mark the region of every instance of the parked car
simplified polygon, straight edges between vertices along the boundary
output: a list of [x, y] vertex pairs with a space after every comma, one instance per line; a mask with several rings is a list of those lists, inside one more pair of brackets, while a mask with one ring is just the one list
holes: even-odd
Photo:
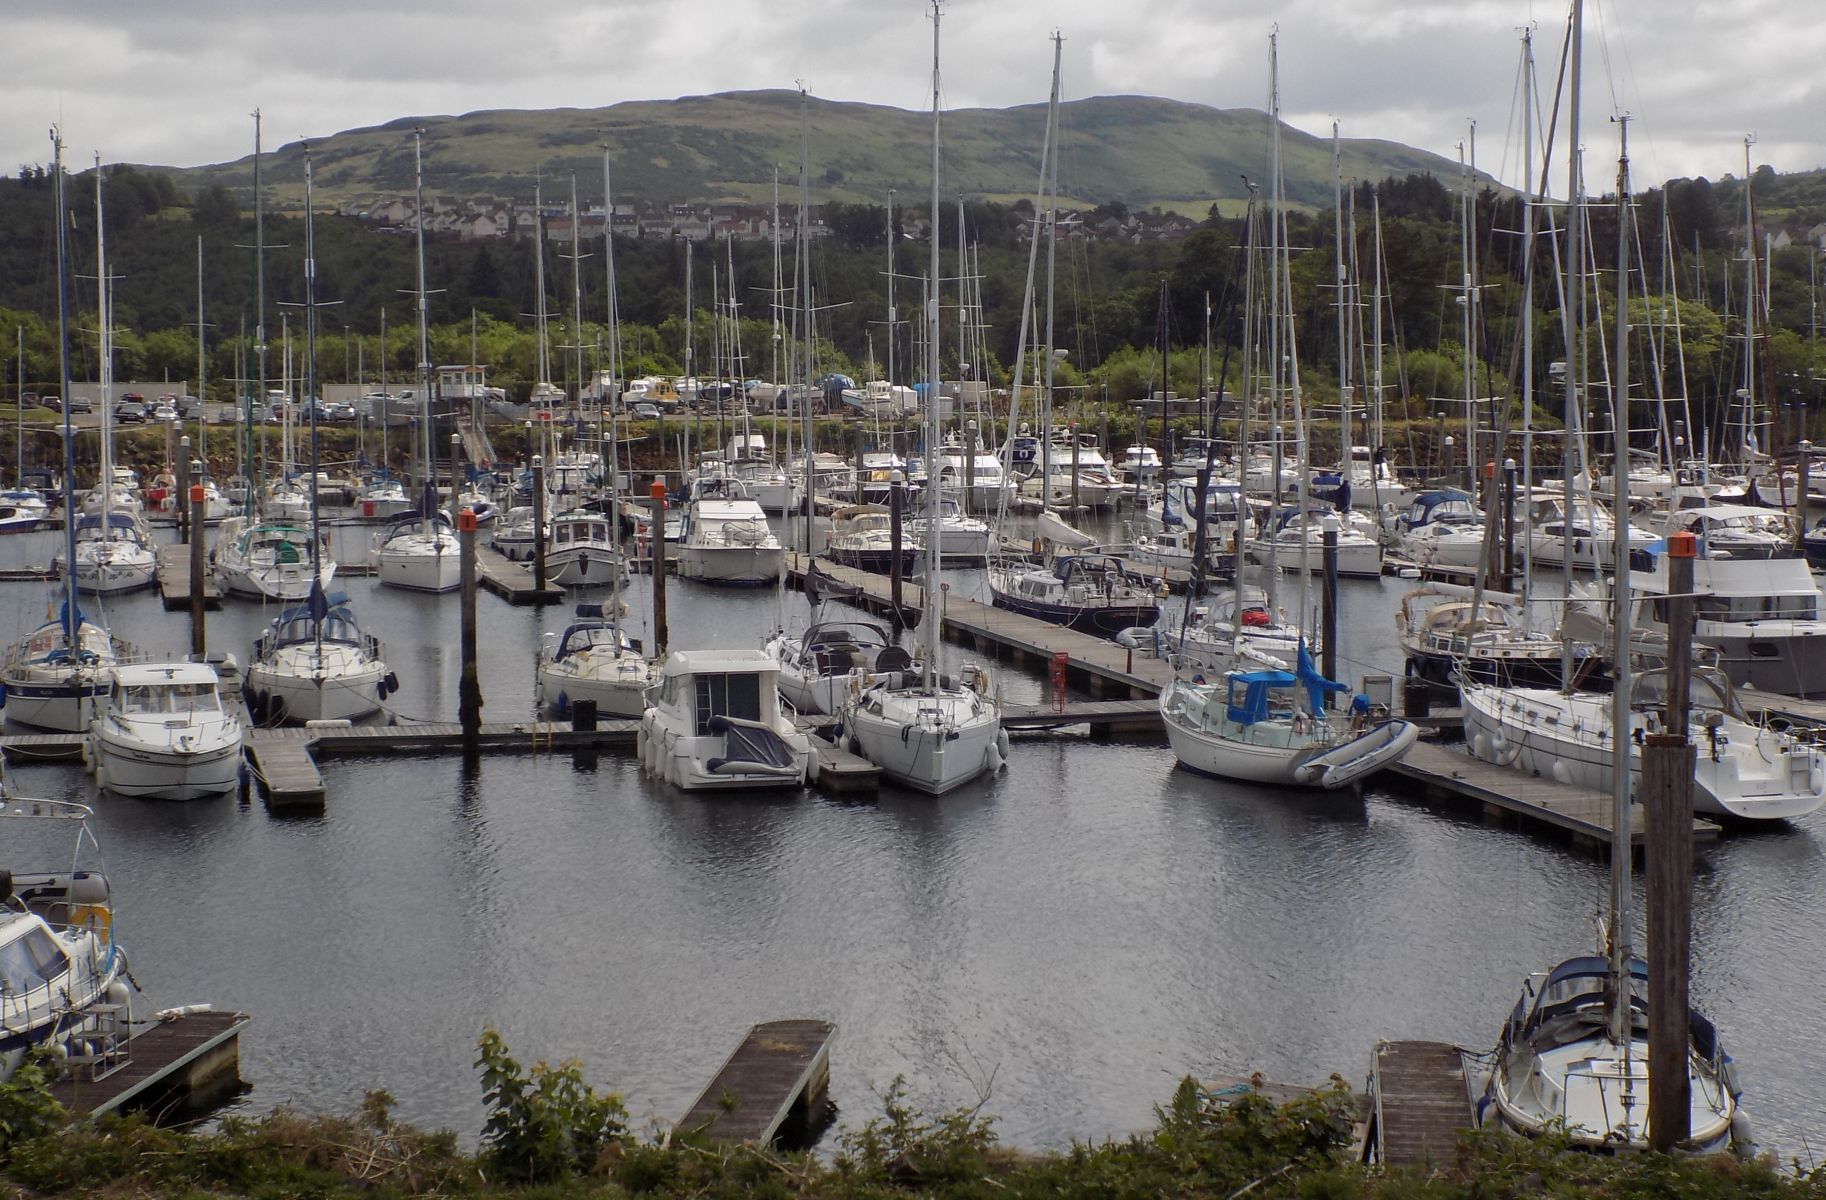
[[69, 412], [73, 414], [88, 414], [94, 411], [93, 400], [86, 396], [71, 396], [69, 403]]
[[356, 420], [357, 414], [355, 406], [349, 403], [337, 402], [329, 402], [324, 405], [324, 414], [322, 418], [332, 423], [352, 423]]
[[140, 423], [148, 420], [148, 412], [143, 397], [130, 393], [120, 398], [116, 403], [113, 410], [113, 420], [122, 423]]
[[632, 411], [633, 418], [639, 420], [656, 420], [660, 418], [661, 414], [658, 406], [650, 402], [641, 402], [634, 405]]
[[63, 407], [61, 395], [51, 394], [38, 397], [33, 397], [28, 394], [28, 402], [44, 407], [53, 412], [61, 412]]
[[153, 408], [150, 415], [150, 419], [155, 422], [178, 422], [181, 418], [174, 398], [161, 398]]

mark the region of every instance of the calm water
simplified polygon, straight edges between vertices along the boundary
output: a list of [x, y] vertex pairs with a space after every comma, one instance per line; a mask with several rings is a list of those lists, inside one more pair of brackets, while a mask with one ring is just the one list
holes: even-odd
[[[1177, 773], [1164, 746], [1018, 737], [1004, 774], [938, 800], [886, 788], [877, 799], [836, 801], [811, 791], [768, 799], [694, 798], [647, 783], [630, 757], [504, 756], [469, 771], [453, 758], [329, 760], [327, 812], [318, 819], [275, 819], [261, 803], [96, 801], [99, 833], [117, 893], [122, 937], [152, 1007], [205, 1000], [256, 1016], [242, 1052], [250, 1107], [350, 1108], [368, 1087], [392, 1090], [405, 1117], [474, 1136], [482, 1120], [473, 1044], [485, 1025], [499, 1027], [522, 1060], [580, 1058], [592, 1082], [624, 1091], [636, 1119], [676, 1119], [753, 1021], [812, 1014], [839, 1022], [831, 1086], [846, 1122], [878, 1112], [872, 1092], [902, 1072], [929, 1105], [973, 1104], [983, 1089], [1007, 1139], [1044, 1147], [1143, 1128], [1181, 1073], [1265, 1073], [1276, 1080], [1320, 1082], [1332, 1070], [1361, 1085], [1375, 1039], [1423, 1036], [1488, 1047], [1525, 974], [1591, 946], [1607, 868], [1551, 842], [1458, 819], [1382, 795], [1302, 797]], [[1704, 851], [1696, 892], [1696, 993], [1742, 1064], [1761, 1138], [1788, 1153], [1819, 1132], [1826, 1045], [1814, 1030], [1826, 981], [1826, 870], [1818, 816], [1791, 829], [1734, 837]], [[394, 708], [409, 717], [454, 716], [458, 598], [409, 596], [354, 578], [341, 584], [402, 681]], [[485, 720], [530, 716], [535, 648], [569, 611], [520, 609], [482, 596]], [[674, 645], [749, 646], [778, 620], [775, 596], [674, 585], [670, 598]], [[1346, 582], [1342, 604], [1349, 674], [1400, 669], [1391, 616], [1401, 582]], [[113, 626], [151, 651], [182, 652], [188, 623], [146, 594], [106, 605]], [[209, 617], [210, 644], [244, 655], [270, 612], [236, 601]], [[24, 792], [92, 800], [88, 778], [73, 766], [15, 766], [12, 785]], [[43, 618], [48, 585], [0, 583], [0, 634], [10, 639]], [[6, 565], [47, 561], [51, 534], [0, 541]], [[1038, 699], [1040, 682], [1002, 670], [1008, 699]], [[981, 582], [967, 571], [952, 578], [965, 595]], [[344, 530], [347, 556], [366, 535]]]

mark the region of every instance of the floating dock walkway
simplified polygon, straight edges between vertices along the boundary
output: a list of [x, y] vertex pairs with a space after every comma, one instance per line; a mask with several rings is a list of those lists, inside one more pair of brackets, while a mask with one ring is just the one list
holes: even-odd
[[[188, 611], [191, 603], [191, 569], [190, 547], [183, 543], [159, 545], [156, 549], [157, 585], [164, 608], [168, 611]], [[214, 577], [206, 572], [203, 582], [203, 596], [206, 609], [219, 609], [221, 601], [221, 593]]]
[[475, 549], [478, 584], [516, 605], [557, 603], [563, 601], [566, 594], [564, 589], [550, 582], [542, 589], [535, 585], [532, 562], [514, 562], [492, 548], [478, 544]]
[[110, 1112], [181, 1105], [187, 1101], [202, 1103], [219, 1090], [239, 1085], [239, 1034], [252, 1018], [238, 1012], [210, 1011], [180, 1012], [155, 1022], [126, 1040], [124, 1061], [89, 1078], [87, 1066], [77, 1066], [49, 1088], [52, 1096], [68, 1111], [80, 1117], [96, 1117]]
[[833, 1023], [814, 1019], [792, 1019], [754, 1025], [675, 1128], [675, 1132], [699, 1135], [713, 1142], [769, 1145], [789, 1118], [796, 1113], [813, 1123], [826, 1104], [830, 1067], [830, 1045], [837, 1029]]
[[1382, 1041], [1373, 1050], [1370, 1083], [1370, 1125], [1365, 1147], [1365, 1158], [1389, 1167], [1423, 1166], [1429, 1163], [1443, 1165], [1455, 1157], [1459, 1134], [1472, 1126], [1473, 1118], [1461, 1050], [1447, 1043], [1419, 1041]]

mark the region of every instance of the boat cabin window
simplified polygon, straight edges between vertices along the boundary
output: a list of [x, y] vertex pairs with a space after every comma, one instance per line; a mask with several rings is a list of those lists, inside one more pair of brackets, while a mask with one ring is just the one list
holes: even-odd
[[54, 938], [41, 926], [33, 925], [21, 936], [0, 946], [0, 991], [18, 994], [45, 985], [67, 973], [70, 967], [69, 959], [58, 946]]
[[695, 676], [695, 716], [697, 736], [708, 736], [713, 732], [709, 727], [710, 718], [718, 715], [751, 721], [761, 721], [761, 675], [753, 673], [737, 674], [702, 674]]
[[189, 715], [195, 713], [212, 713], [221, 710], [215, 686], [205, 682], [191, 683], [164, 683], [147, 686], [116, 686], [116, 703], [119, 711], [126, 715]]
[[1699, 596], [1695, 602], [1696, 617], [1701, 620], [1740, 622], [1771, 620], [1815, 620], [1817, 615], [1817, 601], [1814, 595], [1796, 595], [1750, 596]]

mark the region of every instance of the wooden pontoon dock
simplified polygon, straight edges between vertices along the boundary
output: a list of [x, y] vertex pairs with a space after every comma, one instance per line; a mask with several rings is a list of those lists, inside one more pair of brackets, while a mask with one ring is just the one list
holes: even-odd
[[1445, 1165], [1456, 1153], [1459, 1134], [1471, 1127], [1473, 1118], [1461, 1050], [1447, 1043], [1419, 1041], [1382, 1041], [1373, 1050], [1370, 1083], [1370, 1123], [1364, 1157], [1390, 1167], [1420, 1166], [1430, 1163]]
[[94, 1117], [111, 1112], [159, 1107], [192, 1099], [202, 1100], [221, 1089], [239, 1085], [239, 1034], [252, 1018], [239, 1012], [209, 1010], [193, 1012], [178, 1012], [153, 1023], [126, 1040], [124, 1060], [90, 1078], [87, 1065], [79, 1065], [50, 1087], [51, 1094], [68, 1112], [81, 1117]]
[[793, 1018], [754, 1025], [677, 1125], [674, 1132], [705, 1137], [712, 1142], [768, 1145], [795, 1111], [814, 1117], [825, 1103], [830, 1071], [830, 1046], [837, 1028], [831, 1021]]

